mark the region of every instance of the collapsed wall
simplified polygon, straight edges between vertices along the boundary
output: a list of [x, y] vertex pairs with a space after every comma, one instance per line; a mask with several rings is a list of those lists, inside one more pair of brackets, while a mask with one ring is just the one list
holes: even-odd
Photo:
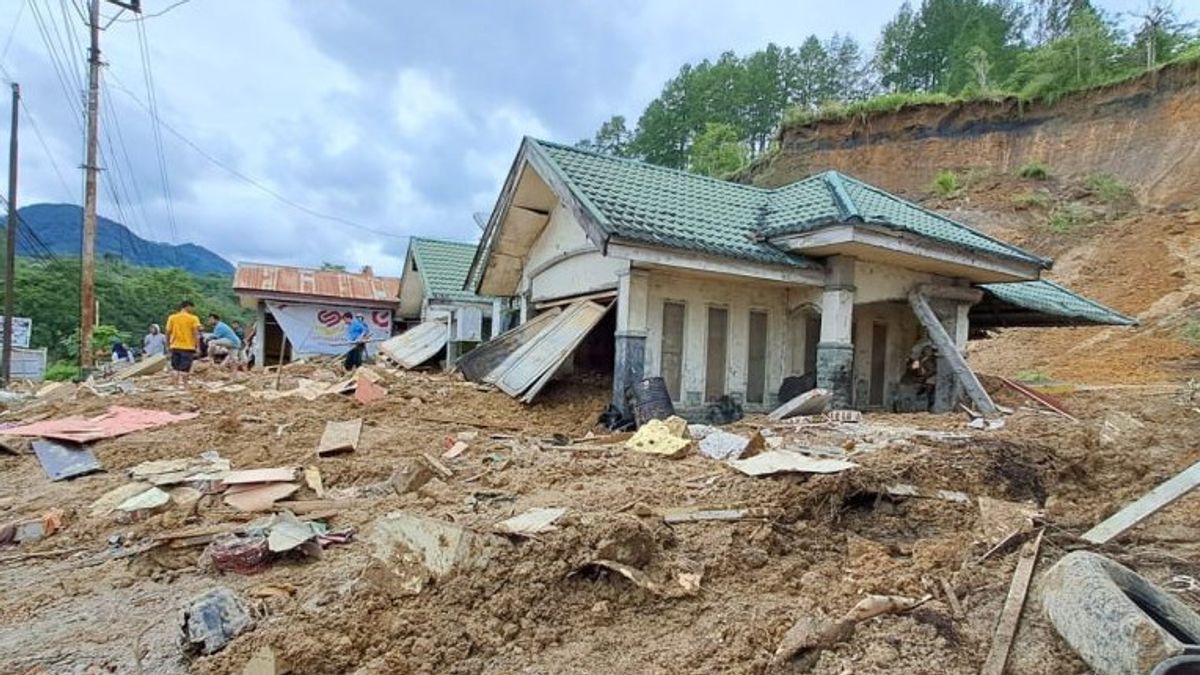
[[1156, 205], [1177, 205], [1196, 201], [1195, 185], [1200, 184], [1200, 145], [1195, 134], [1200, 125], [1200, 62], [1180, 63], [1120, 83], [1067, 95], [1053, 102], [1023, 102], [1011, 97], [994, 101], [911, 105], [900, 110], [785, 127], [780, 134], [780, 153], [752, 169], [744, 178], [766, 186], [781, 185], [818, 171], [836, 169], [872, 183], [907, 192], [924, 192], [940, 170], [978, 168], [1011, 173], [1027, 162], [1041, 162], [1059, 175], [1111, 174], [1132, 186], [1141, 203]]

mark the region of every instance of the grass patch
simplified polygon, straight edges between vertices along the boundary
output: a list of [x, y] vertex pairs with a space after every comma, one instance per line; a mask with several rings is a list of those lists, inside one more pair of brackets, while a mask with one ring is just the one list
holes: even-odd
[[1051, 231], [1062, 234], [1068, 233], [1079, 227], [1092, 222], [1093, 218], [1091, 213], [1084, 207], [1078, 204], [1071, 203], [1057, 209], [1051, 214], [1047, 224]]
[[1131, 190], [1128, 185], [1110, 174], [1098, 173], [1087, 177], [1085, 185], [1089, 192], [1101, 200], [1107, 203], [1122, 201], [1131, 195]]
[[56, 361], [47, 368], [45, 375], [45, 380], [50, 381], [71, 381], [77, 379], [80, 375], [80, 370], [78, 366], [71, 362], [67, 361]]
[[797, 106], [786, 110], [783, 117], [783, 126], [803, 125], [818, 121], [835, 121], [876, 114], [896, 112], [910, 106], [959, 103], [967, 99], [940, 93], [910, 92], [890, 93], [851, 103], [831, 102], [812, 108]]
[[1183, 326], [1180, 332], [1180, 336], [1183, 341], [1193, 345], [1200, 346], [1200, 320], [1196, 319], [1189, 319]]
[[1027, 370], [1018, 372], [1015, 377], [1016, 380], [1023, 383], [1037, 384], [1042, 383], [1047, 383], [1052, 381], [1050, 377], [1044, 372], [1036, 370]]
[[1019, 177], [1027, 179], [1038, 180], [1048, 180], [1051, 176], [1050, 169], [1042, 163], [1035, 161], [1031, 161], [1021, 166], [1017, 173]]
[[1050, 196], [1044, 192], [1031, 190], [1016, 194], [1011, 197], [1011, 202], [1014, 207], [1021, 210], [1038, 209], [1043, 209], [1050, 206]]
[[949, 170], [942, 170], [936, 176], [931, 186], [931, 191], [944, 197], [952, 196], [960, 191], [963, 187], [958, 175], [954, 172]]

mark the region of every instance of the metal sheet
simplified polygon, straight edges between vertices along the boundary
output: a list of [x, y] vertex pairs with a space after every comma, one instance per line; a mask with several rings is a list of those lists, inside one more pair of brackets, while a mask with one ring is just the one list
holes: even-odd
[[[497, 384], [502, 379], [515, 367], [541, 344], [541, 340], [545, 338], [549, 331], [559, 324], [567, 315], [572, 313], [586, 301], [579, 301], [563, 310], [540, 329], [537, 334], [528, 339], [506, 356], [504, 360], [483, 378], [486, 383]], [[542, 314], [530, 322], [542, 319]]]
[[406, 369], [414, 368], [434, 357], [446, 344], [448, 337], [447, 323], [443, 320], [424, 322], [407, 331], [380, 344], [379, 349], [382, 353]]
[[488, 376], [514, 352], [545, 329], [553, 319], [561, 314], [562, 308], [555, 307], [498, 336], [468, 352], [457, 360], [456, 367], [469, 380], [476, 382], [485, 381]]
[[501, 366], [495, 384], [511, 396], [517, 397], [528, 390], [532, 390], [526, 400], [530, 400], [542, 387], [605, 313], [607, 308], [591, 301], [582, 301], [570, 306], [543, 331], [512, 354]]
[[88, 419], [74, 417], [38, 422], [4, 430], [7, 435], [36, 436], [82, 444], [109, 438], [113, 438], [133, 432], [154, 428], [199, 417], [199, 413], [190, 412], [177, 414], [156, 410], [111, 406], [107, 413]]
[[33, 449], [41, 465], [52, 482], [74, 477], [101, 470], [101, 466], [90, 448], [63, 444], [45, 440], [37, 440], [32, 443]]

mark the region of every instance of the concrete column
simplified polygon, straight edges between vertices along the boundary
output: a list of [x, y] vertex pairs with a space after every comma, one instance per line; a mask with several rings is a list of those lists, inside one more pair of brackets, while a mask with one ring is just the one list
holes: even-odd
[[254, 356], [256, 367], [261, 368], [266, 366], [265, 359], [266, 331], [266, 307], [264, 302], [258, 301], [256, 309], [254, 351]]
[[526, 293], [519, 296], [519, 324], [524, 324], [529, 320], [532, 309], [528, 294]]
[[[946, 299], [930, 299], [930, 305], [960, 352], [965, 357], [969, 328], [968, 314], [972, 303], [963, 301]], [[951, 364], [943, 355], [939, 355], [937, 361], [937, 372], [932, 413], [947, 413], [955, 410], [964, 393], [964, 389]]]
[[649, 282], [649, 272], [638, 269], [630, 269], [618, 273], [618, 285], [613, 384], [613, 403], [625, 416], [630, 414], [625, 393], [628, 387], [644, 379], [645, 361], [645, 344], [648, 326]]
[[488, 341], [503, 332], [502, 322], [503, 318], [502, 301], [499, 297], [492, 299], [491, 326], [491, 331], [487, 337]]
[[817, 386], [831, 391], [833, 395], [832, 408], [837, 409], [849, 408], [852, 404], [854, 347], [852, 343], [853, 309], [855, 293], [854, 280], [854, 259], [847, 256], [833, 256], [826, 261], [826, 280], [821, 299], [821, 322], [820, 341], [817, 346]]

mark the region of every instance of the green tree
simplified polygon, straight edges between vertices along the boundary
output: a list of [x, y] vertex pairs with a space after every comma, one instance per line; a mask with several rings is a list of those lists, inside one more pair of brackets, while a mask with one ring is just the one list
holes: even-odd
[[592, 138], [582, 140], [575, 145], [577, 147], [612, 156], [623, 157], [630, 156], [633, 133], [627, 128], [625, 117], [620, 115], [615, 115], [603, 122]]
[[1133, 36], [1133, 40], [1127, 61], [1134, 67], [1143, 67], [1149, 69], [1174, 58], [1185, 48], [1191, 38], [1190, 31], [1194, 24], [1182, 22], [1171, 0], [1148, 0], [1144, 10], [1134, 15], [1141, 22]]
[[880, 77], [881, 84], [886, 91], [916, 91], [922, 89], [924, 82], [920, 82], [913, 46], [918, 27], [917, 18], [910, 3], [906, 0], [901, 6], [896, 16], [884, 26], [877, 47], [873, 65]]
[[1113, 23], [1085, 2], [1072, 12], [1068, 19], [1066, 32], [1059, 38], [1050, 43], [1026, 53], [1020, 59], [1020, 64], [1008, 82], [1008, 88], [1030, 97], [1043, 96], [1088, 86], [1120, 74], [1123, 68], [1120, 59], [1123, 49], [1120, 36]]
[[785, 50], [772, 43], [762, 50], [752, 54], [744, 60], [744, 103], [742, 124], [752, 154], [759, 155], [766, 150], [780, 119], [780, 115], [788, 103], [787, 86], [785, 80]]
[[708, 123], [703, 133], [697, 136], [691, 147], [689, 157], [689, 169], [696, 173], [717, 177], [726, 175], [744, 167], [748, 161], [747, 150], [742, 143], [737, 129], [728, 124], [716, 123]]

